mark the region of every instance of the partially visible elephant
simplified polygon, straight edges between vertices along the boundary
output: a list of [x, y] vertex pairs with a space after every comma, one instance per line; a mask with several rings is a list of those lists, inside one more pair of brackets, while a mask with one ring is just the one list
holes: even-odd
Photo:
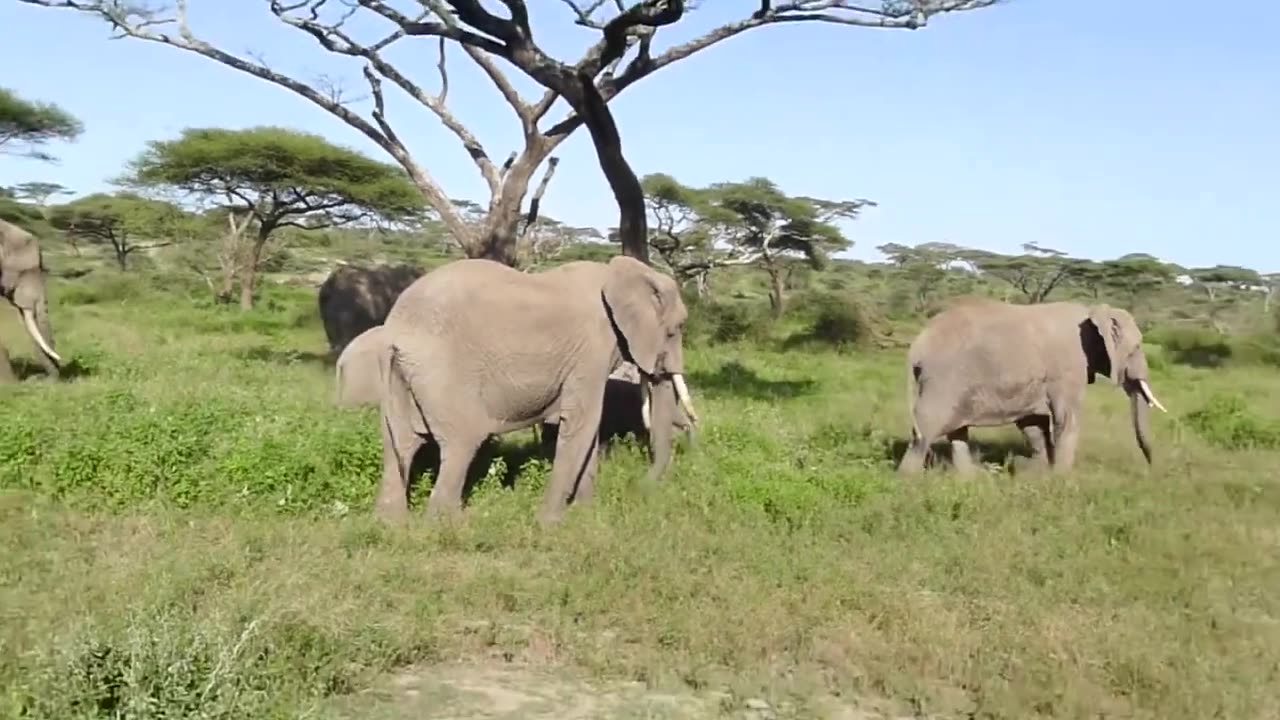
[[366, 330], [347, 343], [335, 362], [335, 378], [336, 382], [335, 403], [341, 407], [355, 407], [363, 405], [377, 405], [381, 402], [383, 378], [381, 372], [380, 354], [386, 346], [382, 338], [383, 326], [377, 325]]
[[337, 356], [355, 338], [367, 329], [382, 324], [395, 301], [404, 290], [426, 271], [413, 265], [380, 265], [369, 267], [342, 265], [333, 271], [320, 287], [318, 293], [319, 309], [332, 356]]
[[1073, 467], [1081, 425], [1081, 406], [1086, 384], [1093, 384], [1096, 375], [1106, 375], [1128, 394], [1135, 438], [1148, 464], [1152, 461], [1148, 406], [1165, 411], [1150, 386], [1147, 360], [1141, 346], [1142, 335], [1130, 312], [1104, 304], [1086, 305], [1070, 302], [1015, 305], [988, 299], [967, 298], [932, 317], [910, 346], [907, 364], [907, 404], [912, 423], [911, 442], [899, 465], [899, 472], [915, 474], [924, 467], [931, 444], [944, 436], [950, 440], [956, 470], [965, 473], [974, 470], [968, 446], [968, 428], [1016, 423], [1031, 446], [1037, 465], [1067, 472]]
[[[38, 241], [31, 233], [7, 221], [0, 220], [0, 292], [18, 311], [25, 330], [33, 342], [37, 360], [51, 379], [59, 379], [62, 359], [55, 350], [53, 335], [49, 319], [49, 311], [46, 287], [46, 269], [43, 264], [42, 250]], [[0, 342], [0, 383], [13, 383], [16, 379], [6, 348]]]
[[384, 471], [376, 507], [382, 517], [400, 517], [406, 513], [409, 469], [416, 452], [430, 440], [439, 444], [442, 463], [428, 502], [428, 511], [453, 513], [461, 509], [464, 478], [477, 449], [489, 437], [555, 420], [559, 425], [552, 471], [538, 516], [543, 521], [559, 520], [569, 502], [592, 497], [599, 456], [598, 440], [607, 378], [624, 362], [635, 364], [652, 388], [650, 406], [654, 456], [648, 479], [661, 477], [671, 461], [676, 408], [681, 404], [690, 418], [696, 418], [683, 377], [683, 329], [688, 314], [675, 280], [634, 259], [620, 255], [607, 262], [575, 261], [542, 273], [524, 273], [491, 260], [460, 259], [422, 276], [401, 294], [380, 330], [365, 336], [352, 356], [375, 356], [379, 363], [373, 372], [361, 363], [341, 361], [343, 378], [375, 372], [381, 379]]

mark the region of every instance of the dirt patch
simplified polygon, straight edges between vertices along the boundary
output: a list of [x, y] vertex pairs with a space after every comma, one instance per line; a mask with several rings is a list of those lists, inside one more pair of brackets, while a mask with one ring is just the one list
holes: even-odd
[[712, 718], [732, 718], [744, 720], [767, 720], [804, 717], [837, 720], [909, 720], [904, 716], [827, 702], [819, 709], [811, 707], [801, 711], [783, 706], [775, 708], [760, 699], [736, 699], [722, 692], [674, 694], [654, 691], [637, 682], [594, 683], [567, 678], [563, 674], [516, 665], [504, 666], [453, 665], [410, 668], [393, 676], [379, 686], [341, 699], [332, 709], [334, 717], [345, 720], [472, 719], [505, 720], [594, 720], [606, 718], [621, 720], [700, 720]]

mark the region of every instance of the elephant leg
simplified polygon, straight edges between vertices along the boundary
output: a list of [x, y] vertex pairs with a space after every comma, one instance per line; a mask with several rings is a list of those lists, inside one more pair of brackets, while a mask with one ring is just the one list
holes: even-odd
[[918, 432], [913, 427], [911, 440], [909, 446], [901, 459], [897, 469], [900, 474], [907, 475], [916, 475], [923, 471], [928, 458], [931, 443], [933, 438]]
[[1015, 423], [1022, 433], [1032, 450], [1032, 463], [1038, 469], [1042, 470], [1048, 468], [1053, 458], [1053, 440], [1050, 434], [1050, 418], [1046, 415], [1029, 415], [1018, 419]]
[[1054, 470], [1060, 472], [1068, 472], [1073, 469], [1080, 431], [1079, 417], [1077, 412], [1072, 408], [1064, 406], [1060, 408], [1054, 408], [1052, 441], [1054, 449], [1052, 463]]
[[0, 384], [9, 384], [17, 382], [18, 379], [13, 370], [8, 352], [4, 345], [0, 342]]
[[383, 475], [375, 506], [375, 514], [386, 519], [400, 519], [406, 516], [408, 511], [408, 485], [413, 459], [425, 441], [403, 418], [383, 414], [382, 435], [384, 450]]
[[454, 515], [462, 510], [462, 497], [468, 470], [479, 448], [488, 439], [488, 434], [463, 431], [452, 431], [448, 438], [438, 437], [441, 456], [440, 468], [427, 503], [427, 511], [433, 515]]
[[969, 444], [969, 428], [965, 426], [949, 432], [947, 437], [951, 444], [952, 462], [957, 473], [962, 476], [972, 475], [976, 469]]
[[559, 521], [575, 489], [597, 453], [599, 427], [602, 411], [605, 376], [602, 372], [600, 380], [592, 380], [573, 388], [566, 387], [562, 401], [555, 455], [551, 475], [538, 518], [545, 523]]

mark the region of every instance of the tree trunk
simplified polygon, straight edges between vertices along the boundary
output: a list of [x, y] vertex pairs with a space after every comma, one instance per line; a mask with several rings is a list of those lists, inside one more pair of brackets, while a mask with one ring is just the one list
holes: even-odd
[[620, 135], [610, 110], [589, 75], [579, 72], [575, 82], [569, 83], [573, 93], [562, 93], [583, 118], [591, 137], [601, 168], [609, 183], [619, 208], [618, 232], [623, 254], [650, 265], [645, 196], [640, 182], [622, 152]]
[[246, 260], [242, 266], [240, 282], [240, 309], [246, 311], [251, 310], [253, 306], [259, 267], [262, 252], [274, 226], [268, 223], [262, 223]]
[[112, 240], [112, 245], [116, 262], [120, 271], [127, 271], [127, 257], [130, 249], [125, 243]]
[[770, 294], [769, 298], [773, 318], [777, 320], [782, 318], [785, 308], [785, 291], [782, 274], [777, 268], [771, 267], [766, 267], [766, 271], [769, 275], [770, 279]]
[[482, 233], [477, 242], [464, 248], [464, 253], [469, 257], [490, 259], [513, 267], [518, 265], [518, 231], [522, 213], [522, 208], [533, 174], [550, 153], [544, 142], [531, 140], [525, 149], [507, 170], [503, 178], [499, 191], [492, 196]]

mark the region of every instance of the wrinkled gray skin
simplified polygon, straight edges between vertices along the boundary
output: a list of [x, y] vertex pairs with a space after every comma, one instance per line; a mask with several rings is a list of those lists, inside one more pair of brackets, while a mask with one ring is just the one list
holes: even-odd
[[[606, 383], [598, 439], [602, 453], [606, 454], [613, 443], [629, 433], [650, 450], [652, 460], [651, 436], [648, 425], [648, 408], [644, 407], [649, 384], [643, 382], [634, 365], [624, 363], [610, 375]], [[378, 326], [369, 329], [348, 344], [339, 357], [335, 367], [336, 383], [335, 404], [350, 408], [368, 405], [378, 405], [381, 400], [381, 380], [376, 367], [383, 329]], [[558, 416], [534, 427], [539, 429], [538, 439], [544, 456], [553, 457], [558, 436]], [[672, 430], [674, 434], [684, 433], [691, 441], [694, 436], [695, 424], [678, 404], [674, 413]]]
[[318, 289], [319, 310], [332, 356], [337, 356], [353, 340], [368, 329], [383, 323], [398, 296], [426, 271], [412, 265], [380, 265], [369, 267], [343, 265], [334, 270]]
[[1149, 465], [1152, 457], [1148, 412], [1150, 404], [1164, 410], [1150, 387], [1147, 361], [1141, 347], [1141, 334], [1130, 312], [1104, 304], [1088, 306], [1070, 301], [1020, 306], [990, 300], [966, 299], [933, 317], [912, 343], [907, 357], [908, 407], [913, 422], [911, 443], [899, 465], [899, 472], [914, 474], [923, 469], [930, 445], [943, 437], [950, 439], [956, 471], [968, 473], [974, 469], [968, 446], [968, 428], [1016, 423], [1031, 446], [1037, 466], [1067, 472], [1073, 467], [1081, 425], [1080, 414], [1085, 385], [1093, 383], [1096, 375], [1106, 375], [1129, 395], [1135, 438]]
[[[454, 261], [421, 277], [401, 294], [380, 330], [371, 334], [345, 363], [340, 357], [341, 377], [368, 376], [354, 357], [375, 357], [381, 385], [384, 472], [375, 510], [385, 519], [406, 515], [409, 470], [415, 454], [429, 439], [439, 444], [442, 464], [427, 504], [428, 512], [453, 514], [461, 509], [464, 478], [475, 453], [488, 436], [518, 430], [554, 419], [560, 424], [551, 475], [539, 514], [541, 521], [559, 520], [569, 502], [592, 497], [599, 453], [598, 434], [607, 379], [624, 361], [636, 364], [652, 385], [651, 418], [655, 456], [649, 480], [664, 474], [671, 459], [678, 387], [683, 387], [683, 327], [688, 315], [675, 281], [632, 258], [618, 256], [606, 263], [578, 261], [541, 273], [524, 273], [488, 259]], [[339, 387], [339, 396], [360, 397]]]
[[[0, 293], [18, 310], [24, 329], [32, 339], [37, 360], [51, 379], [59, 379], [62, 358], [57, 354], [50, 322], [42, 251], [36, 238], [25, 230], [4, 220], [0, 220]], [[17, 380], [10, 362], [8, 351], [0, 343], [0, 383], [11, 383]]]

